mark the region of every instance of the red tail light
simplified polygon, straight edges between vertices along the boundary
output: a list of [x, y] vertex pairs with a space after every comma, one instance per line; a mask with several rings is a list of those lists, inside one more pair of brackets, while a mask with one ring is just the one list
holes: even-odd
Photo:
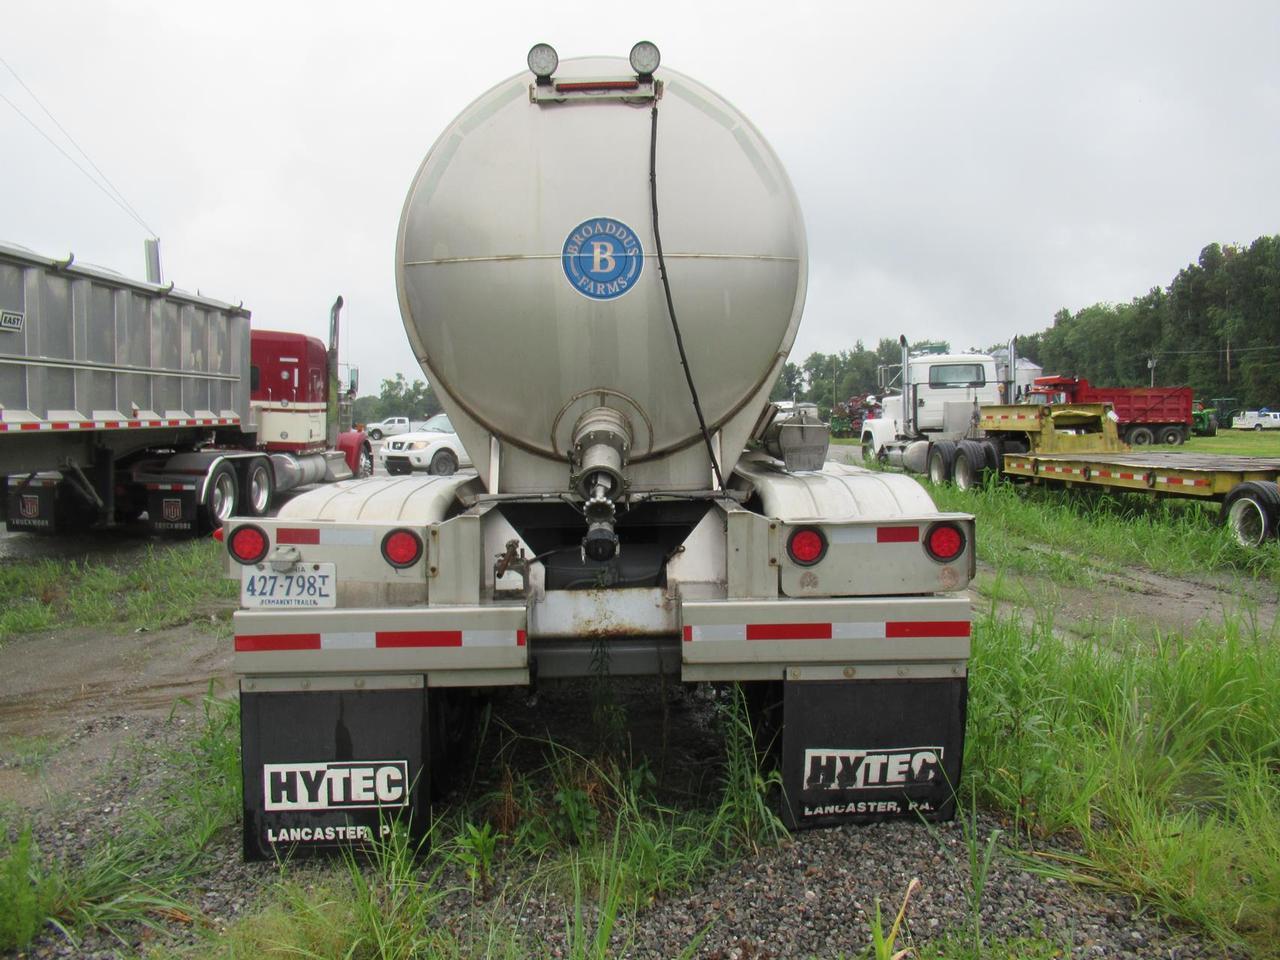
[[397, 529], [388, 532], [382, 541], [381, 550], [384, 559], [394, 568], [407, 568], [417, 563], [423, 552], [423, 542], [416, 532], [404, 529]]
[[250, 524], [237, 527], [227, 541], [228, 550], [231, 556], [240, 563], [248, 565], [255, 564], [264, 559], [267, 554], [270, 543], [267, 534], [259, 527]]
[[966, 538], [962, 529], [954, 523], [944, 522], [931, 525], [926, 535], [924, 543], [927, 552], [932, 559], [941, 562], [951, 561], [963, 553], [966, 545]]
[[225, 538], [225, 532], [223, 526], [219, 526], [212, 531], [212, 538], [219, 542], [224, 542]]
[[788, 554], [792, 561], [799, 565], [806, 566], [814, 565], [822, 559], [827, 549], [827, 541], [821, 530], [814, 528], [799, 528], [792, 532], [787, 543]]

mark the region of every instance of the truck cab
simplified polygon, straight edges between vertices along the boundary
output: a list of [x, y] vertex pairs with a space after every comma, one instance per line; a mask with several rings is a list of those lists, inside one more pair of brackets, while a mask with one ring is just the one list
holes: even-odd
[[943, 430], [946, 424], [945, 409], [947, 404], [961, 403], [970, 408], [976, 403], [1001, 403], [1004, 399], [995, 368], [995, 360], [991, 356], [979, 354], [955, 354], [913, 358], [910, 364], [909, 388], [914, 391], [915, 429], [924, 433]]

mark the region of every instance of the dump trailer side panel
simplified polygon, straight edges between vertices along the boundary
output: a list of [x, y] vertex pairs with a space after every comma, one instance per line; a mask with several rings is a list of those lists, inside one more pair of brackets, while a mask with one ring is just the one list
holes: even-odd
[[218, 432], [236, 433], [249, 422], [249, 313], [239, 307], [162, 286], [131, 280], [105, 270], [42, 257], [17, 247], [0, 245], [0, 311], [6, 319], [0, 326], [0, 474], [57, 469], [69, 461], [83, 467], [91, 466], [93, 447], [109, 446], [121, 455], [144, 447], [178, 443]]

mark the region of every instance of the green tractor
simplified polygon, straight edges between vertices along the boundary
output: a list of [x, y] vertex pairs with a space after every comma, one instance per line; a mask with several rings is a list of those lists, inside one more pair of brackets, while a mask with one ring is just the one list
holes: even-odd
[[1195, 436], [1215, 436], [1219, 425], [1216, 415], [1217, 407], [1206, 407], [1203, 401], [1197, 400], [1193, 402], [1192, 415], [1192, 431]]
[[1198, 400], [1193, 403], [1192, 426], [1193, 433], [1197, 436], [1215, 436], [1220, 425], [1230, 427], [1233, 417], [1242, 408], [1238, 398], [1230, 397], [1213, 398], [1207, 402]]

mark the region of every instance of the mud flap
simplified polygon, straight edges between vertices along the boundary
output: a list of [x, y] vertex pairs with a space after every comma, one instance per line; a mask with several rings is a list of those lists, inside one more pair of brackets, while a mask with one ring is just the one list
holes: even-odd
[[49, 534], [59, 532], [57, 507], [58, 491], [56, 483], [52, 481], [36, 480], [26, 484], [15, 481], [8, 482], [7, 509], [6, 521], [8, 530]]
[[405, 822], [415, 843], [423, 839], [429, 827], [427, 691], [421, 677], [402, 677], [397, 688], [272, 692], [253, 692], [242, 682], [241, 701], [242, 771], [244, 790], [244, 854], [246, 861], [330, 854], [346, 849], [361, 849], [389, 831], [393, 818]]
[[147, 506], [148, 522], [151, 529], [158, 534], [190, 534], [199, 529], [197, 490], [193, 489], [151, 489], [149, 484], [147, 495]]
[[789, 828], [798, 829], [852, 822], [862, 823], [903, 816], [945, 820], [954, 816], [954, 791], [959, 785], [964, 736], [967, 682], [967, 679], [785, 681], [782, 748], [783, 818]]

